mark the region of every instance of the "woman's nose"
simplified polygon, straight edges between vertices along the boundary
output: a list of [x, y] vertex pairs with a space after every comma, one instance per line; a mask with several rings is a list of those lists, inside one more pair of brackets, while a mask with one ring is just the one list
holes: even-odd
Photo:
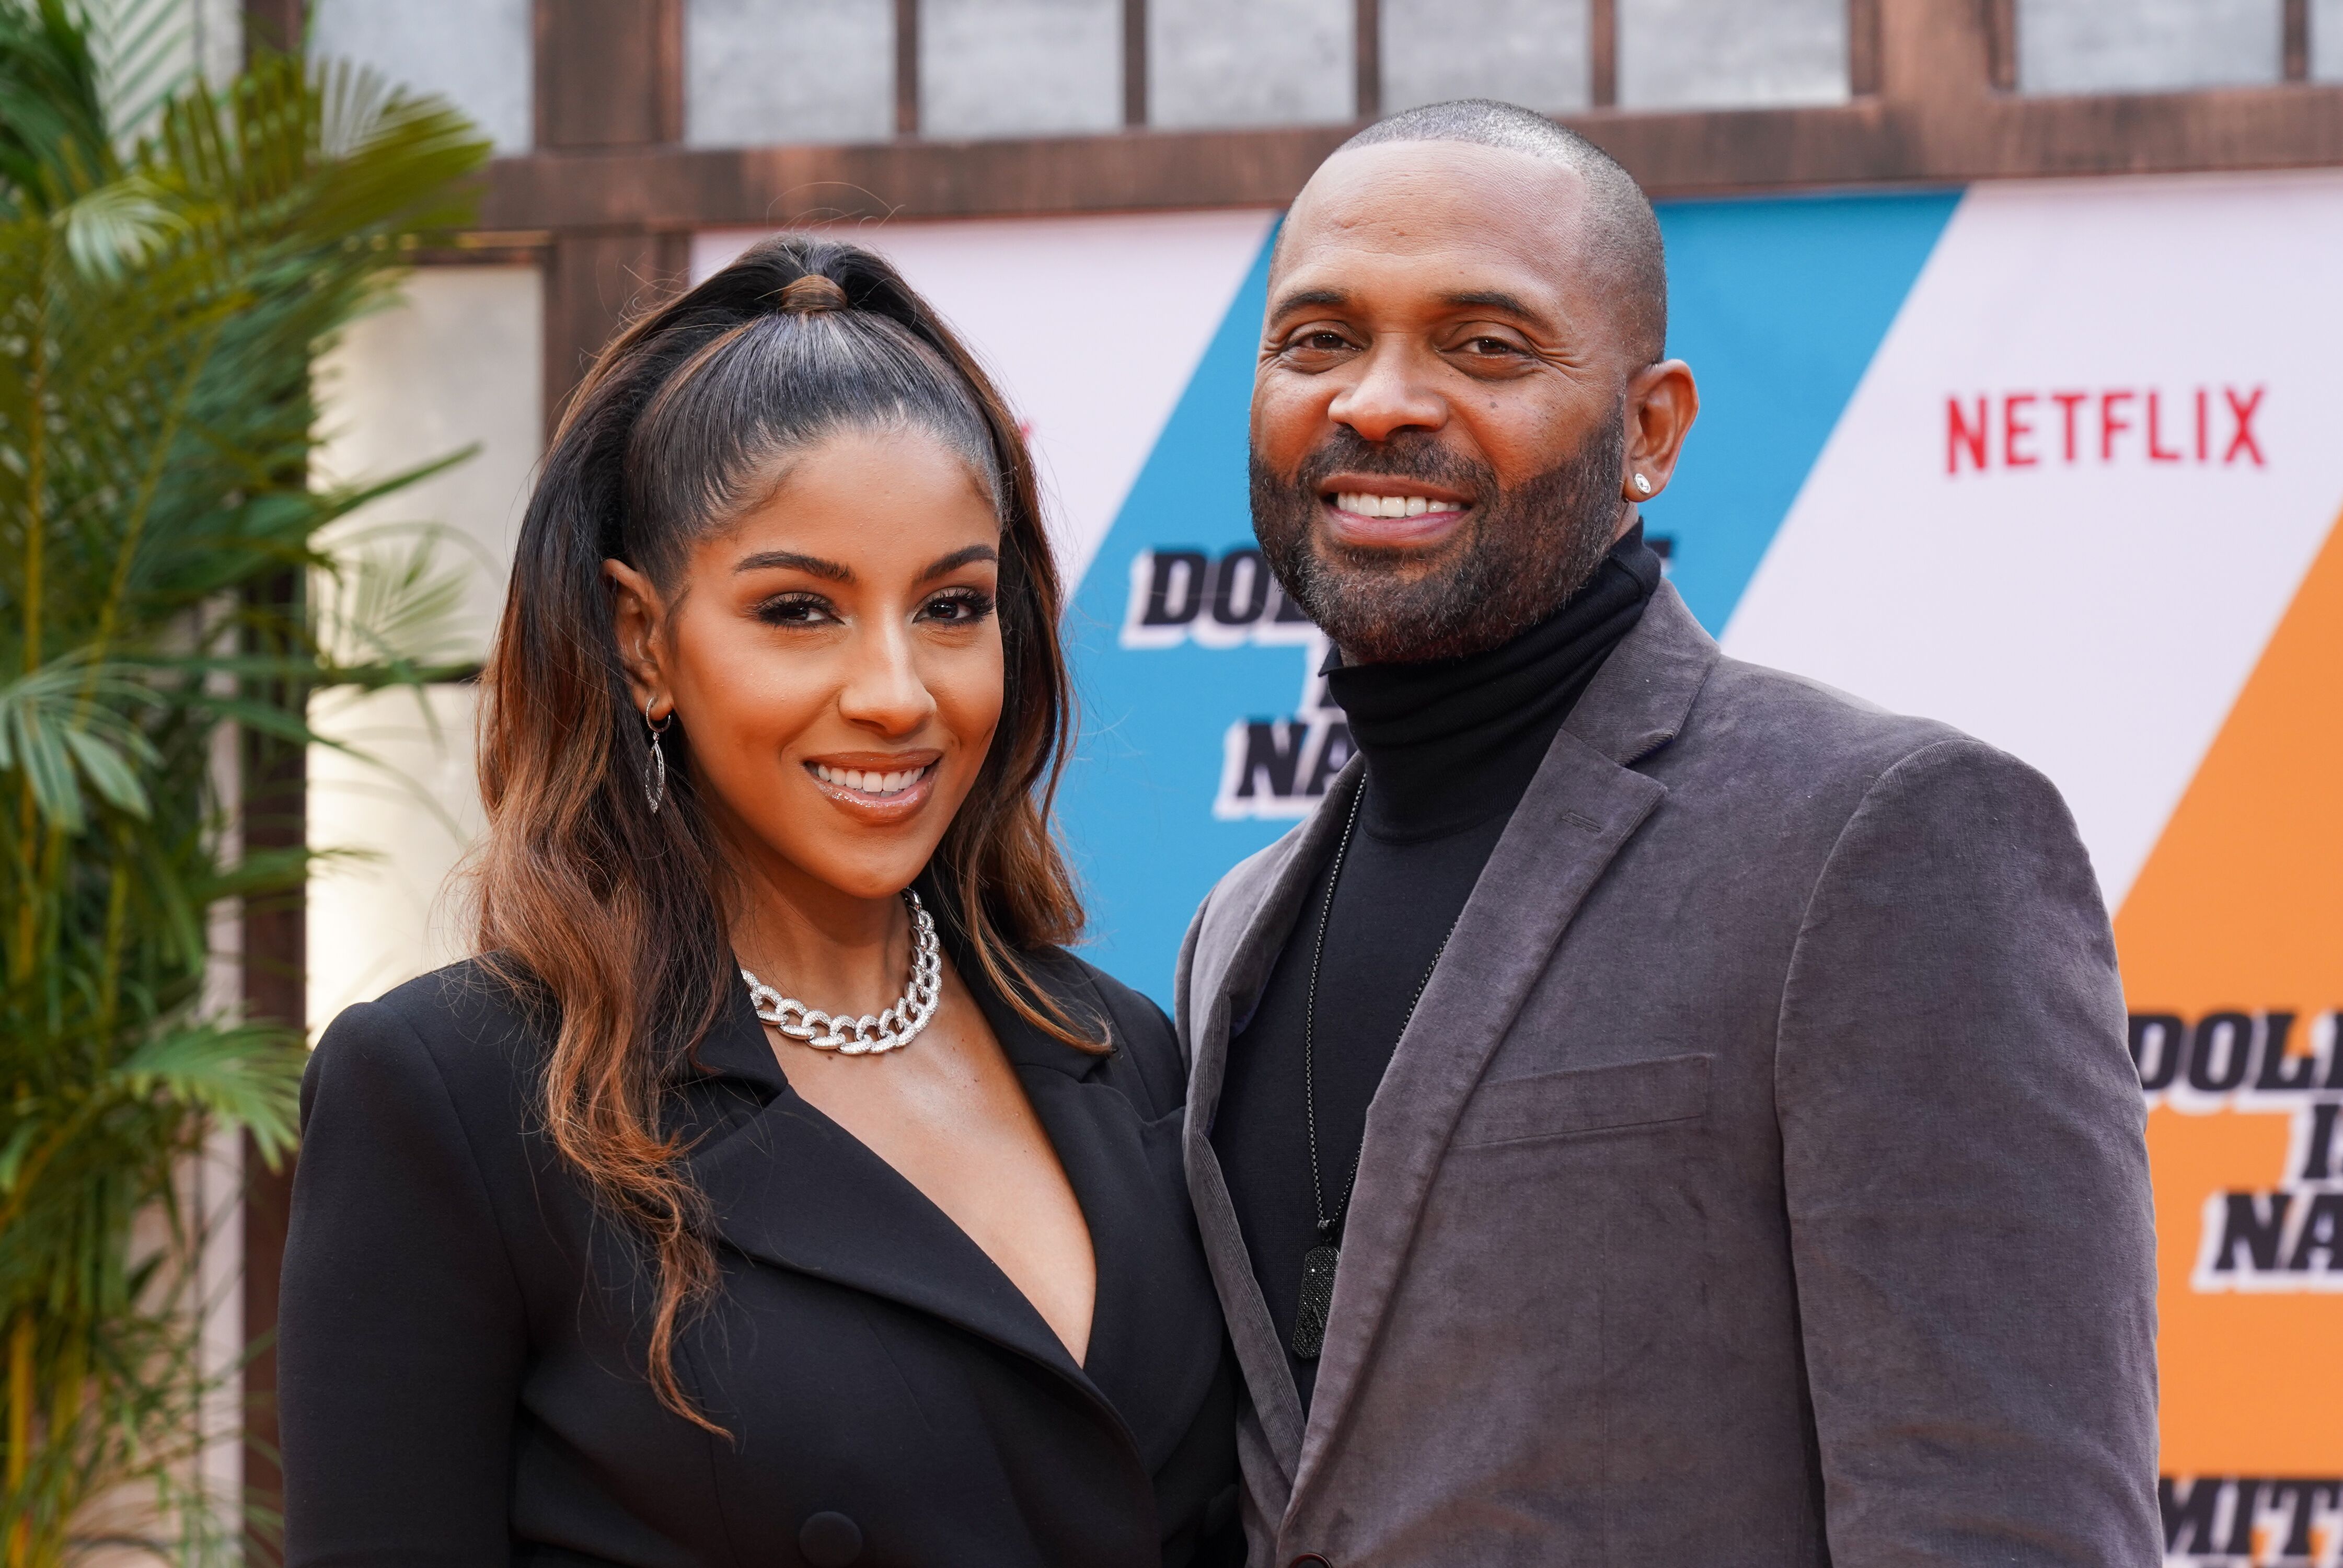
[[840, 711], [849, 721], [892, 737], [918, 729], [934, 713], [936, 703], [919, 671], [908, 628], [897, 627], [880, 630], [857, 640], [852, 665], [840, 699]]

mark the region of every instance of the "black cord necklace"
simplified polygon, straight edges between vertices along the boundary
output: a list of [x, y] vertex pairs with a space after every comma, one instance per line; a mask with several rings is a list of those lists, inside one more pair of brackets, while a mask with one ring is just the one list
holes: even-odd
[[[1357, 1181], [1359, 1160], [1357, 1155], [1336, 1207], [1330, 1216], [1324, 1198], [1314, 1106], [1314, 1010], [1327, 934], [1342, 867], [1366, 788], [1363, 780], [1353, 797], [1332, 868], [1317, 934], [1305, 1003], [1304, 1059], [1305, 1114], [1313, 1194], [1313, 1211], [1321, 1241], [1305, 1254], [1292, 1345], [1295, 1357], [1314, 1361], [1322, 1352], [1340, 1259], [1340, 1233]], [[1403, 1036], [1456, 926], [1453, 920], [1412, 997], [1400, 1030]]]

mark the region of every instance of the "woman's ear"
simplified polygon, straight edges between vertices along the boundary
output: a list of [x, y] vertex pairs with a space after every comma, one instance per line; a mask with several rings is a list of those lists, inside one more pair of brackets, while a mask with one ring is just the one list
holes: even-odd
[[665, 608], [649, 579], [635, 568], [614, 558], [605, 558], [602, 574], [612, 590], [615, 630], [619, 654], [632, 683], [635, 706], [652, 718], [663, 716], [659, 710], [671, 710], [672, 699], [659, 661]]

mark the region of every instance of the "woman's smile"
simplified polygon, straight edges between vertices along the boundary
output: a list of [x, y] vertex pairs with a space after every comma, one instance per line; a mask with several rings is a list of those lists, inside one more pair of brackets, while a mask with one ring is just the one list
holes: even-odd
[[822, 795], [855, 820], [876, 826], [893, 826], [917, 816], [931, 800], [941, 753], [933, 749], [893, 756], [854, 754], [808, 759], [801, 766]]

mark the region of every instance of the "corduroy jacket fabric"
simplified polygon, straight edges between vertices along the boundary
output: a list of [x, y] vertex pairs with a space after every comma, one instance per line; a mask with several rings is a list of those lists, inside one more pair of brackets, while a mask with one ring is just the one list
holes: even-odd
[[1725, 658], [1664, 584], [1558, 735], [1483, 873], [1372, 1104], [1316, 1390], [1306, 1422], [1250, 1265], [1210, 1137], [1232, 1040], [1254, 1004], [1361, 780], [1354, 762], [1307, 822], [1225, 877], [1199, 912], [1179, 965], [1176, 1016], [1192, 1062], [1185, 1149], [1191, 1191], [1250, 1396], [1239, 1430], [1253, 1563], [1375, 1564], [1898, 1568], [2157, 1564], [2154, 1242], [2143, 1122], [2107, 917], [2087, 859], [2057, 791], [2029, 767], [1941, 725], [1885, 714], [1820, 686]]

